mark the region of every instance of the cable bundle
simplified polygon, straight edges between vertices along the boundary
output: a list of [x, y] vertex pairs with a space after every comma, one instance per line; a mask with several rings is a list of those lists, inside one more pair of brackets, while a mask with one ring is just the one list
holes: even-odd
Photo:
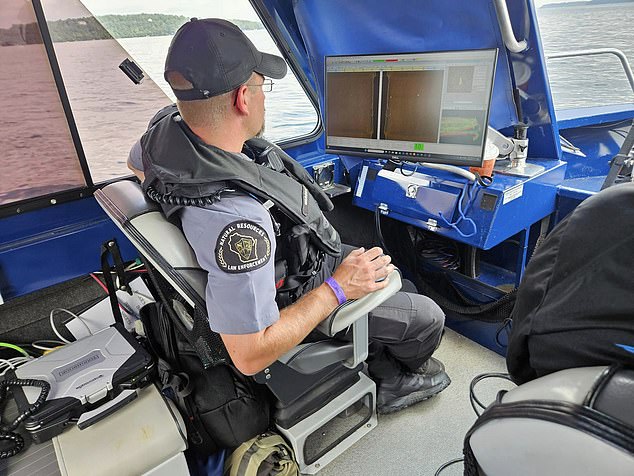
[[427, 232], [417, 229], [416, 232], [416, 247], [418, 255], [421, 259], [427, 262], [432, 263], [442, 268], [458, 271], [461, 263], [460, 256], [456, 243], [441, 236], [436, 234]]
[[24, 440], [22, 436], [14, 431], [19, 425], [23, 421], [37, 411], [45, 402], [50, 390], [50, 386], [48, 382], [42, 380], [26, 379], [11, 379], [3, 382], [0, 386], [0, 402], [6, 399], [10, 387], [21, 386], [41, 387], [41, 391], [36, 401], [24, 412], [17, 417], [10, 425], [2, 427], [0, 431], [0, 440], [8, 441], [12, 443], [12, 447], [7, 450], [0, 451], [0, 459], [5, 459], [14, 456], [24, 449]]

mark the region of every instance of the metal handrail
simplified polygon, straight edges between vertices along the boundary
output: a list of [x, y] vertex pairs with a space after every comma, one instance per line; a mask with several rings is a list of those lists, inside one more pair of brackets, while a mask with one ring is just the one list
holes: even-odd
[[587, 56], [591, 55], [606, 54], [613, 54], [618, 57], [628, 79], [633, 92], [634, 92], [634, 75], [626, 56], [621, 50], [614, 48], [603, 48], [599, 49], [593, 49], [572, 51], [552, 54], [546, 56], [547, 59], [555, 59], [569, 57]]
[[506, 2], [506, 0], [495, 0], [494, 3], [499, 24], [503, 40], [508, 50], [514, 53], [519, 53], [526, 50], [528, 46], [526, 39], [518, 42], [515, 36], [511, 22]]

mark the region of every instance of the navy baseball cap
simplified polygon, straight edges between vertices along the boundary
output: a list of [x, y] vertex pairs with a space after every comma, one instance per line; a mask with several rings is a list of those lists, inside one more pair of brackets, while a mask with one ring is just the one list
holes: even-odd
[[231, 91], [246, 82], [254, 71], [269, 78], [280, 79], [286, 75], [287, 65], [283, 58], [258, 51], [249, 39], [238, 26], [228, 21], [220, 19], [198, 19], [194, 18], [179, 28], [172, 40], [167, 55], [164, 73], [166, 80], [168, 72], [177, 72], [194, 85], [192, 90], [173, 90], [177, 98], [184, 101], [205, 99]]

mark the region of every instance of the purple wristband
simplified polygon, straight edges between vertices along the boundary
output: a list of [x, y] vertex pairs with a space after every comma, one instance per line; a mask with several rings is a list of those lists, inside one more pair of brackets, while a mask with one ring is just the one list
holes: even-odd
[[347, 299], [343, 290], [337, 281], [333, 277], [329, 277], [324, 282], [331, 288], [335, 295], [338, 301], [338, 304], [341, 305], [345, 303]]

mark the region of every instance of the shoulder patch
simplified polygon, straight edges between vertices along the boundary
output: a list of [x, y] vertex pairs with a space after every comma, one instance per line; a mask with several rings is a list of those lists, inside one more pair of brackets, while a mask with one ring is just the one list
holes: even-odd
[[215, 250], [216, 261], [220, 269], [228, 273], [244, 273], [258, 269], [267, 264], [271, 256], [271, 246], [270, 239], [265, 229], [254, 222], [246, 220], [239, 220], [228, 224], [221, 232], [216, 243]]

